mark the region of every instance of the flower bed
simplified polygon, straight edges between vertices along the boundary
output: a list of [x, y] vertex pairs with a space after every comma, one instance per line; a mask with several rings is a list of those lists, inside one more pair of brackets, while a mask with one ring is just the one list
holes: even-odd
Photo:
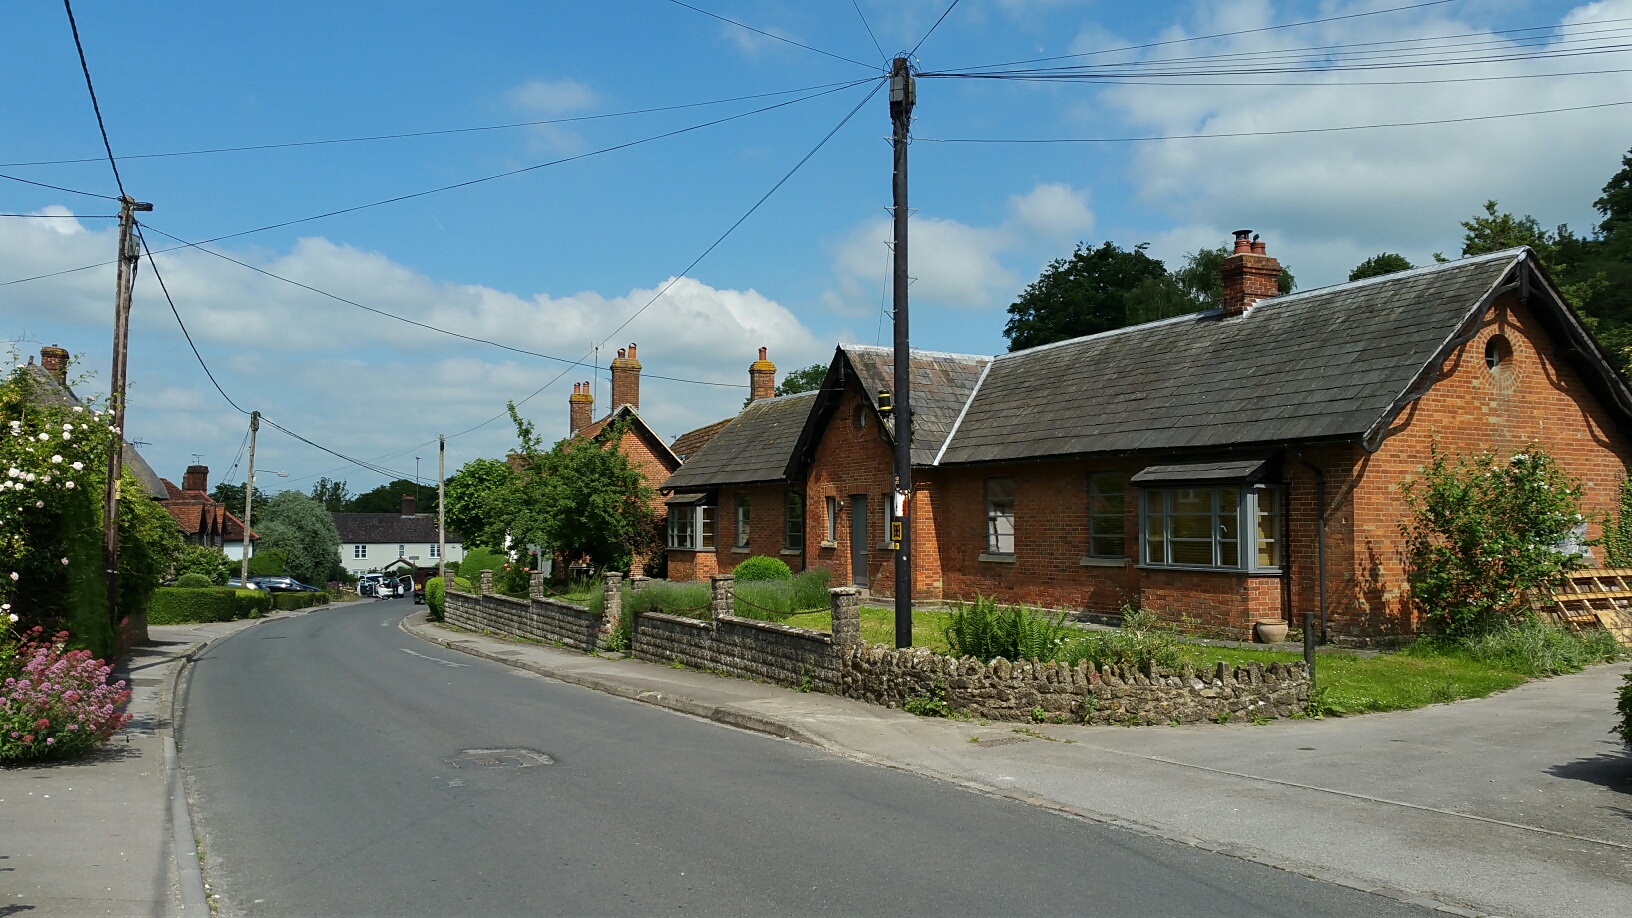
[[131, 698], [124, 682], [107, 683], [112, 667], [83, 650], [67, 650], [68, 632], [59, 632], [47, 641], [43, 637], [43, 628], [36, 627], [20, 636], [5, 635], [0, 644], [0, 762], [16, 762], [75, 756], [105, 742], [132, 718], [118, 709]]

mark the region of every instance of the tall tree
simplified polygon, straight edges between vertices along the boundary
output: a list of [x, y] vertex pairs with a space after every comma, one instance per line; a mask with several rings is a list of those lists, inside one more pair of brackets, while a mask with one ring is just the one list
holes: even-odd
[[335, 481], [325, 476], [320, 478], [312, 487], [310, 496], [323, 505], [325, 509], [331, 512], [343, 512], [350, 499], [349, 487], [345, 480]]
[[288, 575], [310, 584], [320, 584], [327, 581], [339, 561], [339, 535], [330, 513], [318, 502], [300, 491], [291, 490], [282, 492], [270, 500], [258, 511], [256, 528], [261, 538], [257, 547], [261, 549], [279, 549], [285, 553]]
[[[217, 502], [226, 506], [229, 511], [240, 517], [243, 513], [245, 497], [245, 483], [232, 484], [225, 482], [220, 482], [210, 491], [210, 497]], [[254, 503], [256, 507], [261, 506], [269, 499], [269, 495], [257, 486], [254, 495]]]
[[435, 495], [434, 483], [429, 486], [407, 479], [398, 479], [350, 498], [344, 505], [344, 512], [365, 513], [389, 513], [400, 512], [403, 496], [414, 496], [419, 513], [429, 512], [434, 509]]
[[1347, 279], [1351, 282], [1413, 269], [1417, 267], [1402, 255], [1385, 252], [1366, 259], [1351, 271]]
[[779, 397], [818, 390], [825, 378], [828, 367], [824, 364], [817, 363], [788, 373], [775, 389], [775, 395]]
[[448, 529], [460, 535], [467, 549], [478, 546], [502, 550], [511, 524], [518, 512], [520, 496], [516, 473], [506, 461], [480, 458], [467, 463], [446, 480], [445, 487], [447, 505], [445, 519]]
[[1108, 240], [1096, 249], [1080, 243], [1070, 258], [1054, 260], [1008, 309], [1009, 318], [1004, 330], [1012, 351], [1114, 329], [1126, 323], [1126, 295], [1146, 280], [1166, 278], [1168, 272], [1162, 262], [1145, 254], [1146, 243], [1126, 251]]

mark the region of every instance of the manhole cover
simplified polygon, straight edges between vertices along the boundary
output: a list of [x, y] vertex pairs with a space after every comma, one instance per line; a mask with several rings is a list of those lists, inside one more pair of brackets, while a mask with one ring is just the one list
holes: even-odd
[[988, 739], [980, 739], [976, 741], [976, 744], [983, 747], [991, 747], [1008, 745], [1029, 742], [1026, 738], [1014, 736], [1008, 737], [996, 737]]
[[463, 749], [451, 763], [457, 768], [469, 767], [482, 768], [501, 768], [516, 769], [555, 764], [555, 760], [547, 754], [539, 751], [519, 748], [493, 748], [489, 749]]

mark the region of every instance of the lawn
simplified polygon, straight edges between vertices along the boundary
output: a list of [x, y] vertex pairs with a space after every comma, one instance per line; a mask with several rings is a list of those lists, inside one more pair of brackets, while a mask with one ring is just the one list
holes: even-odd
[[[1503, 668], [1450, 654], [1389, 652], [1373, 654], [1323, 653], [1317, 657], [1317, 708], [1326, 715], [1344, 715], [1410, 709], [1430, 704], [1482, 697], [1523, 684], [1527, 677]], [[1199, 669], [1221, 661], [1235, 667], [1249, 663], [1296, 662], [1303, 658], [1299, 652], [1183, 644], [1180, 653]], [[948, 612], [920, 610], [913, 614], [913, 644], [943, 654], [949, 649], [943, 631]], [[866, 605], [861, 610], [862, 640], [872, 643], [894, 645], [894, 610]], [[783, 623], [824, 632], [831, 631], [831, 613], [821, 612], [789, 617]]]

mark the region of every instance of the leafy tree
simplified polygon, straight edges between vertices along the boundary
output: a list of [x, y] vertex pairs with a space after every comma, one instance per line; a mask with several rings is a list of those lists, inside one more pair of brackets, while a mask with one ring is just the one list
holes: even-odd
[[345, 503], [343, 512], [366, 513], [400, 513], [403, 496], [415, 496], [418, 513], [435, 510], [435, 488], [425, 486], [408, 479], [398, 479], [357, 495]]
[[[232, 484], [220, 481], [210, 492], [210, 497], [238, 516], [242, 516], [245, 499], [245, 483]], [[254, 506], [258, 508], [265, 504], [271, 497], [257, 485], [254, 495]]]
[[520, 496], [516, 473], [506, 461], [492, 459], [474, 459], [445, 481], [446, 507], [445, 519], [448, 529], [460, 535], [467, 549], [477, 546], [503, 548], [511, 522], [518, 515]]
[[1463, 256], [1474, 256], [1526, 245], [1534, 250], [1544, 263], [1551, 263], [1559, 237], [1547, 232], [1533, 216], [1516, 217], [1512, 214], [1500, 211], [1497, 201], [1488, 199], [1484, 206], [1485, 213], [1460, 223], [1465, 232], [1462, 252]]
[[627, 427], [627, 420], [612, 425], [597, 439], [577, 437], [561, 440], [549, 452], [542, 452], [533, 425], [518, 415], [512, 404], [510, 411], [519, 439], [521, 511], [512, 522], [511, 534], [516, 544], [537, 544], [558, 551], [568, 559], [586, 558], [597, 568], [627, 569], [634, 552], [651, 548], [655, 540], [655, 518], [649, 506], [653, 493], [618, 445]]
[[312, 498], [320, 503], [330, 512], [345, 512], [347, 504], [351, 498], [347, 481], [333, 481], [325, 476], [320, 478], [312, 487], [310, 494]]
[[1366, 259], [1351, 271], [1347, 279], [1351, 282], [1413, 269], [1415, 265], [1400, 254], [1384, 252]]
[[[251, 556], [249, 564], [250, 577], [279, 576], [284, 576], [288, 574], [286, 552], [280, 549], [263, 547]], [[273, 523], [275, 533], [278, 524]], [[263, 542], [265, 537], [263, 533]]]
[[1168, 273], [1162, 262], [1145, 254], [1145, 243], [1126, 251], [1108, 240], [1096, 249], [1080, 243], [1070, 258], [1054, 260], [1008, 309], [1010, 318], [1003, 329], [1013, 351], [1117, 328], [1125, 324], [1127, 294], [1146, 280], [1164, 278]]
[[825, 378], [828, 366], [819, 363], [788, 373], [775, 389], [775, 395], [779, 397], [814, 391], [820, 388]]
[[261, 536], [259, 547], [263, 549], [281, 549], [286, 557], [286, 570], [289, 576], [307, 583], [325, 583], [339, 556], [339, 535], [329, 512], [319, 503], [302, 492], [291, 490], [280, 493], [268, 502], [256, 528]]
[[189, 544], [182, 547], [176, 556], [173, 572], [178, 578], [190, 573], [202, 575], [208, 578], [213, 585], [223, 586], [236, 568], [233, 561], [220, 550], [213, 547]]

